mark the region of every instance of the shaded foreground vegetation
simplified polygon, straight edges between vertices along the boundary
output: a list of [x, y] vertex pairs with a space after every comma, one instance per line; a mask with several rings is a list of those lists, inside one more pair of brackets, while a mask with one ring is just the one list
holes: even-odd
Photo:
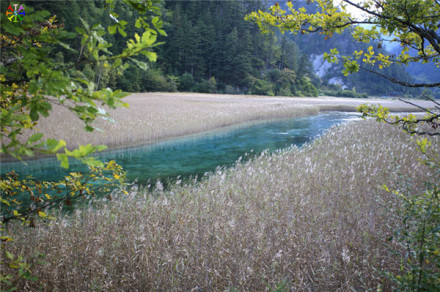
[[[288, 150], [272, 155], [264, 155], [254, 160], [230, 169], [221, 169], [198, 185], [178, 185], [165, 192], [158, 188], [152, 195], [133, 188], [128, 196], [122, 195], [120, 200], [99, 202], [95, 208], [78, 210], [71, 216], [60, 215], [46, 226], [42, 224], [31, 230], [17, 225], [11, 226], [15, 239], [11, 244], [11, 252], [23, 255], [32, 265], [32, 273], [39, 278], [36, 282], [18, 283], [20, 290], [143, 290], [221, 290], [232, 288], [243, 290], [268, 290], [278, 288], [304, 290], [364, 290], [381, 286], [386, 289], [391, 286], [382, 271], [398, 271], [401, 258], [391, 254], [385, 242], [397, 222], [390, 210], [396, 206], [395, 198], [381, 187], [385, 184], [392, 189], [402, 189], [402, 176], [412, 182], [406, 186], [415, 191], [422, 189], [424, 181], [431, 179], [429, 172], [418, 161], [422, 154], [408, 135], [395, 128], [372, 121], [364, 121], [335, 127], [321, 138], [302, 148]], [[433, 139], [433, 149], [438, 149], [440, 139]]]

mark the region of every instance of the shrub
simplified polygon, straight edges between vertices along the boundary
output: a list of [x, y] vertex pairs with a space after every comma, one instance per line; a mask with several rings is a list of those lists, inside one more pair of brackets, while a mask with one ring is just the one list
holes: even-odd
[[180, 82], [178, 86], [178, 89], [179, 91], [188, 92], [192, 90], [195, 83], [194, 79], [192, 75], [188, 73], [184, 73], [184, 74], [180, 76], [179, 80]]
[[215, 78], [213, 77], [211, 77], [208, 81], [209, 93], [216, 93], [217, 91], [217, 83]]
[[311, 79], [308, 77], [303, 77], [299, 79], [299, 81], [298, 85], [300, 89], [299, 91], [302, 95], [306, 96], [310, 96], [317, 97], [319, 92], [317, 88], [311, 83]]
[[165, 77], [168, 83], [168, 91], [173, 92], [177, 92], [180, 82], [179, 83], [179, 78], [173, 75], [169, 75]]
[[366, 93], [359, 93], [355, 91], [345, 90], [335, 90], [325, 89], [321, 91], [323, 95], [339, 97], [361, 98], [368, 98], [368, 94]]
[[215, 93], [217, 92], [217, 88], [216, 81], [214, 77], [212, 77], [208, 80], [203, 80], [195, 85], [193, 88], [193, 91], [201, 93]]
[[196, 83], [192, 90], [192, 91], [200, 93], [209, 93], [210, 88], [209, 84], [207, 80], [203, 80], [200, 82]]
[[224, 93], [227, 94], [235, 94], [237, 93], [235, 89], [231, 86], [230, 85], [226, 85]]
[[168, 82], [167, 78], [163, 75], [161, 71], [156, 69], [150, 69], [145, 72], [142, 81], [142, 88], [146, 91], [160, 91], [164, 92], [171, 91], [172, 87]]
[[256, 95], [260, 95], [273, 96], [275, 95], [273, 89], [274, 89], [274, 85], [269, 81], [261, 79], [256, 79], [251, 90], [251, 93]]
[[290, 88], [281, 88], [278, 93], [277, 95], [280, 96], [292, 96], [292, 92], [291, 92]]

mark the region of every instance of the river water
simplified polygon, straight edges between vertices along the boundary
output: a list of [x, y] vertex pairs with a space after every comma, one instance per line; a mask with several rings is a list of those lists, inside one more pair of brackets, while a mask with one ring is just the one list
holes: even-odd
[[[232, 165], [241, 157], [245, 160], [260, 154], [265, 150], [272, 152], [295, 145], [299, 147], [322, 134], [332, 126], [342, 122], [359, 119], [360, 115], [356, 113], [332, 112], [325, 112], [315, 116], [259, 123], [243, 126], [237, 126], [213, 132], [195, 135], [137, 147], [109, 151], [99, 154], [99, 158], [104, 161], [115, 160], [127, 171], [127, 177], [130, 182], [136, 180], [140, 184], [147, 184], [158, 180], [165, 181], [171, 181], [177, 178], [201, 177], [206, 173], [214, 171], [218, 167], [227, 167]], [[14, 169], [19, 174], [31, 175], [37, 179], [52, 180], [59, 180], [70, 171], [85, 171], [85, 167], [71, 160], [71, 168], [67, 170], [62, 169], [55, 158], [46, 158], [25, 162], [9, 162], [1, 163], [1, 175]]]

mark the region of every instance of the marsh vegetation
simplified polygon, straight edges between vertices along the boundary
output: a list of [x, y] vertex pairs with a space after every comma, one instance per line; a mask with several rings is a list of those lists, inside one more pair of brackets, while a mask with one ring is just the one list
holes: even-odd
[[[124, 100], [130, 108], [104, 109], [111, 117], [98, 118], [93, 124], [97, 129], [92, 132], [85, 132], [83, 122], [75, 118], [75, 114], [61, 106], [56, 106], [52, 114], [46, 118], [42, 117], [37, 128], [20, 138], [24, 141], [37, 131], [44, 133], [46, 137], [65, 140], [69, 149], [89, 143], [106, 145], [112, 148], [117, 148], [150, 143], [165, 139], [208, 131], [241, 123], [279, 119], [302, 117], [317, 114], [321, 111], [344, 111], [355, 112], [358, 106], [365, 103], [373, 105], [379, 103], [393, 111], [416, 111], [420, 109], [396, 100], [372, 99], [357, 99], [328, 97], [314, 98], [289, 98], [254, 96], [207, 94], [183, 93], [138, 93], [127, 96]], [[418, 100], [416, 104], [429, 107], [430, 102]]]
[[[361, 121], [334, 127], [321, 138], [300, 149], [295, 148], [261, 156], [231, 169], [218, 169], [215, 174], [196, 185], [176, 185], [166, 192], [159, 189], [149, 194], [133, 189], [116, 201], [102, 201], [90, 208], [78, 210], [71, 216], [59, 216], [46, 225], [42, 224], [31, 230], [18, 224], [13, 227], [15, 239], [11, 245], [12, 252], [23, 254], [37, 268], [33, 270], [39, 282], [20, 283], [21, 290], [117, 290], [123, 287], [127, 290], [189, 290], [193, 289], [214, 290], [236, 289], [243, 290], [273, 290], [277, 288], [297, 290], [346, 290], [389, 289], [390, 283], [381, 271], [399, 269], [400, 259], [392, 255], [386, 245], [386, 238], [391, 235], [393, 226], [398, 223], [390, 211], [396, 204], [395, 198], [383, 189], [384, 184], [391, 188], [403, 188], [401, 176], [405, 177], [412, 183], [408, 186], [417, 192], [422, 186], [424, 181], [432, 179], [429, 172], [418, 160], [422, 157], [410, 137], [394, 127], [378, 124], [373, 121]], [[433, 142], [438, 149], [440, 141], [436, 138]]]
[[[22, 177], [13, 171], [0, 177], [0, 280], [1, 290], [35, 291], [206, 290], [296, 290], [300, 291], [371, 290], [438, 291], [440, 286], [440, 163], [438, 154], [440, 130], [440, 103], [431, 98], [430, 103], [416, 105], [424, 116], [390, 117], [387, 107], [403, 112], [415, 108], [412, 102], [318, 98], [274, 98], [256, 96], [315, 96], [332, 93], [355, 97], [370, 95], [430, 98], [439, 94], [438, 68], [440, 57], [438, 22], [440, 7], [437, 0], [343, 1], [318, 0], [274, 3], [270, 9], [264, 1], [216, 1], [109, 0], [78, 2], [53, 2], [25, 1], [25, 17], [17, 15], [18, 4], [9, 6], [1, 21], [0, 100], [1, 159], [33, 158], [52, 154], [66, 171], [60, 181]], [[126, 184], [126, 174], [116, 161], [102, 162], [91, 154], [107, 149], [130, 146], [206, 131], [236, 124], [317, 114], [324, 110], [354, 111], [356, 107], [364, 115], [395, 126], [391, 127], [370, 120], [336, 126], [320, 138], [300, 148], [294, 147], [238, 161], [230, 168], [219, 167], [199, 183], [176, 180], [168, 189], [158, 182], [151, 191]], [[177, 90], [228, 95], [174, 93], [137, 93], [130, 96], [128, 92]], [[87, 166], [87, 172], [69, 168], [72, 158]], [[312, 69], [310, 60], [326, 61], [323, 70]], [[414, 65], [417, 73], [410, 77], [402, 65]], [[363, 15], [354, 17], [347, 7], [363, 10]], [[73, 201], [83, 205], [66, 214]], [[277, 29], [286, 34], [259, 34]], [[96, 199], [97, 194], [105, 194], [105, 199]], [[326, 37], [318, 41], [312, 35]]]
[[[115, 149], [101, 153], [97, 157], [103, 161], [117, 161], [126, 172], [127, 183], [135, 182], [144, 186], [155, 184], [156, 180], [160, 180], [162, 184], [168, 185], [172, 181], [180, 179], [187, 180], [199, 179], [207, 173], [212, 172], [218, 167], [230, 167], [239, 160], [245, 161], [254, 157], [264, 151], [272, 152], [295, 145], [299, 147], [320, 135], [333, 125], [355, 119], [360, 119], [360, 113], [326, 112], [317, 115], [285, 119], [267, 120], [242, 123], [237, 125], [206, 132], [160, 141], [150, 144]], [[23, 176], [30, 175], [36, 180], [43, 180], [58, 181], [70, 172], [77, 172], [86, 173], [89, 168], [77, 161], [71, 161], [69, 170], [62, 169], [55, 157], [43, 157], [25, 163], [18, 161], [3, 162], [0, 171], [1, 176], [13, 170]]]

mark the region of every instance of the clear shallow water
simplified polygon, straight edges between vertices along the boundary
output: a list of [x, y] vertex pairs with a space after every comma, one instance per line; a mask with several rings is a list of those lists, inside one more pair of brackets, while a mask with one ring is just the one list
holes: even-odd
[[[164, 181], [173, 180], [179, 176], [183, 178], [198, 176], [214, 171], [218, 167], [231, 166], [241, 157], [249, 158], [259, 154], [265, 150], [272, 152], [295, 145], [300, 146], [312, 140], [335, 124], [350, 120], [359, 119], [360, 115], [355, 113], [327, 112], [315, 116], [293, 119], [267, 122], [240, 127], [236, 127], [216, 132], [171, 140], [150, 145], [105, 152], [98, 155], [102, 161], [116, 160], [127, 172], [127, 178], [131, 182], [137, 179], [138, 183], [145, 184], [159, 180]], [[45, 158], [24, 163], [16, 162], [1, 163], [1, 176], [15, 168], [16, 173], [30, 175], [37, 179], [58, 180], [71, 171], [86, 171], [85, 167], [71, 160], [71, 169], [67, 171], [61, 168], [57, 160]], [[245, 156], [246, 152], [251, 154]]]

